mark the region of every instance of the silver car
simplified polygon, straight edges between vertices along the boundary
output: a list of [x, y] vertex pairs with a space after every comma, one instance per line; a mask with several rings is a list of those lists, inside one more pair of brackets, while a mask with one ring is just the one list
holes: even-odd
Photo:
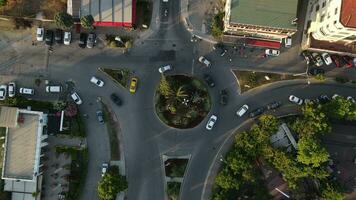
[[87, 41], [87, 48], [93, 48], [96, 38], [96, 35], [94, 33], [90, 33], [88, 36]]
[[206, 129], [208, 130], [212, 130], [217, 120], [217, 116], [213, 115], [212, 115], [208, 121], [206, 125]]

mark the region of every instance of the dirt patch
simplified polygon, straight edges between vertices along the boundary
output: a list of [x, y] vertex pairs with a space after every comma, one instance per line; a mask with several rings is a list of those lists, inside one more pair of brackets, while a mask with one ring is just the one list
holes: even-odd
[[53, 19], [55, 13], [62, 11], [65, 11], [66, 9], [67, 0], [7, 0], [7, 4], [4, 6], [0, 8], [0, 14], [3, 15], [13, 16], [20, 17], [24, 17], [35, 18], [38, 13], [42, 12], [44, 18], [47, 19]]
[[298, 77], [286, 74], [266, 73], [262, 72], [244, 71], [237, 70], [233, 70], [233, 72], [237, 78], [241, 89], [241, 93], [245, 92], [256, 87], [271, 83], [278, 81], [288, 80], [297, 79], [301, 77]]

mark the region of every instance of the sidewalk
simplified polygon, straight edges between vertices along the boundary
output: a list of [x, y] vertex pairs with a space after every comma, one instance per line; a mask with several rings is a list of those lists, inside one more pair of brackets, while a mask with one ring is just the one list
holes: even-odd
[[[194, 14], [192, 10], [193, 10], [194, 6], [200, 6], [207, 2], [203, 1], [199, 3], [200, 0], [181, 0], [181, 18], [184, 23], [184, 25], [188, 31], [205, 41], [206, 41], [214, 44], [218, 42], [210, 35], [205, 32], [202, 31], [207, 29], [206, 28], [206, 23], [205, 19], [204, 19], [196, 13]], [[204, 12], [207, 11], [203, 8], [204, 9], [197, 9]], [[194, 5], [194, 3], [198, 4], [200, 5]], [[201, 27], [199, 27], [199, 24], [201, 24]], [[192, 1], [197, 1], [193, 3], [192, 2]]]

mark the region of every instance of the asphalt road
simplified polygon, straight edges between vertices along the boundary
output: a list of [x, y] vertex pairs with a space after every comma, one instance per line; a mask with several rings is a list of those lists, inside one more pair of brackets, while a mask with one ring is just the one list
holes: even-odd
[[[242, 95], [238, 94], [238, 86], [234, 77], [230, 70], [232, 66], [226, 58], [221, 56], [216, 52], [211, 52], [211, 45], [204, 42], [190, 43], [190, 32], [185, 30], [179, 19], [180, 6], [179, 2], [170, 0], [166, 5], [161, 3], [158, 11], [159, 21], [157, 31], [137, 46], [125, 54], [112, 49], [79, 49], [75, 43], [70, 46], [54, 46], [54, 52], [46, 55], [46, 49], [41, 43], [37, 46], [22, 50], [21, 54], [32, 55], [26, 61], [26, 65], [43, 66], [48, 56], [48, 65], [27, 73], [33, 74], [40, 73], [52, 80], [64, 82], [70, 80], [74, 82], [75, 86], [84, 103], [80, 107], [81, 112], [89, 115], [87, 122], [87, 142], [89, 146], [89, 170], [84, 190], [81, 199], [98, 199], [96, 192], [96, 184], [100, 178], [101, 164], [109, 160], [110, 156], [109, 142], [105, 132], [105, 126], [101, 126], [96, 120], [95, 113], [100, 107], [97, 101], [97, 97], [103, 98], [111, 107], [118, 117], [122, 130], [126, 172], [129, 184], [128, 199], [139, 200], [165, 200], [165, 192], [162, 154], [181, 156], [190, 155], [191, 157], [181, 191], [181, 199], [186, 200], [207, 199], [208, 193], [204, 193], [211, 184], [206, 178], [224, 140], [232, 134], [234, 129], [247, 119], [247, 117], [237, 118], [235, 112], [241, 105], [246, 103], [253, 109], [267, 104], [275, 100], [280, 100], [287, 105], [287, 95], [292, 94], [302, 97], [315, 97], [322, 93], [332, 94], [334, 91], [341, 95], [351, 95], [356, 93], [354, 88], [341, 85], [315, 84], [308, 85], [305, 80], [282, 82], [248, 92]], [[157, 70], [161, 65], [171, 64], [174, 70], [168, 74], [189, 74], [201, 78], [204, 73], [209, 73], [216, 82], [216, 88], [208, 89], [213, 103], [209, 116], [215, 113], [218, 117], [218, 122], [212, 131], [207, 131], [205, 127], [206, 119], [194, 129], [180, 130], [166, 126], [156, 116], [154, 110], [154, 91], [159, 81], [160, 75]], [[125, 67], [133, 70], [135, 75], [139, 78], [137, 93], [132, 95], [126, 90], [117, 86], [102, 74], [97, 71], [98, 67], [120, 68]], [[229, 96], [229, 103], [225, 106], [218, 105], [220, 89], [227, 89]], [[196, 60], [201, 55], [206, 55], [211, 59], [213, 64], [211, 68], [204, 68]], [[117, 107], [110, 102], [109, 95], [113, 92], [117, 93], [123, 100], [123, 106]], [[93, 74], [105, 81], [105, 85], [102, 89], [95, 86], [88, 81]], [[304, 71], [304, 69], [285, 68], [284, 72], [294, 73]], [[236, 56], [236, 62], [246, 62]], [[275, 62], [270, 60], [265, 60], [260, 64], [263, 68], [263, 62]], [[278, 59], [283, 59], [283, 53]], [[167, 16], [164, 14], [167, 8]]]

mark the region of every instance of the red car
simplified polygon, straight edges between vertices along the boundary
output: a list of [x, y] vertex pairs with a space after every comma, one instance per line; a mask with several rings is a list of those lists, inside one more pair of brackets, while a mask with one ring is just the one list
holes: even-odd
[[351, 68], [353, 65], [353, 61], [351, 57], [347, 56], [343, 56], [342, 58], [345, 63], [347, 68]]
[[340, 57], [336, 55], [331, 55], [331, 57], [337, 68], [338, 66], [338, 68], [341, 67], [342, 67], [340, 59]]

